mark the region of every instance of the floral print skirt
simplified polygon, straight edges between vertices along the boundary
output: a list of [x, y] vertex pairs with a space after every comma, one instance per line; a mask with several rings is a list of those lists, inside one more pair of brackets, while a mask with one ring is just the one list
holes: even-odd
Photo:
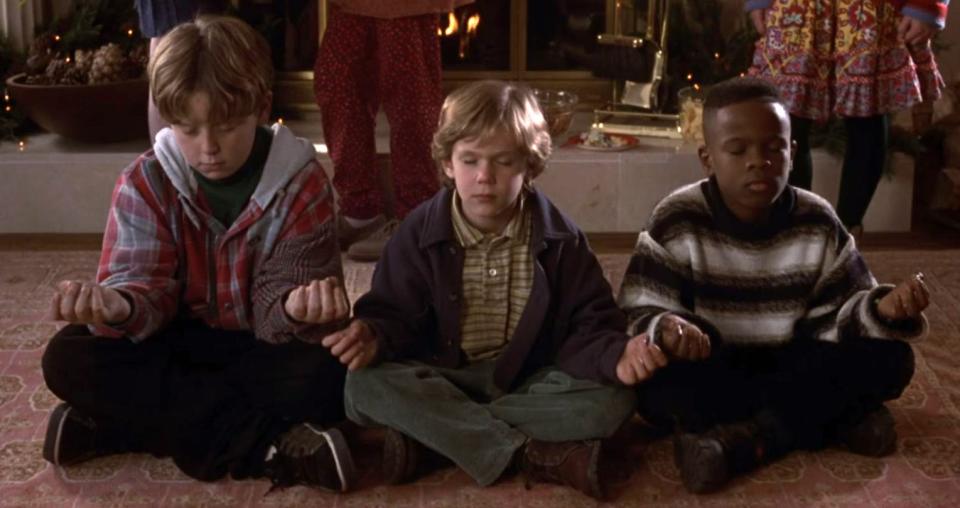
[[758, 41], [750, 74], [767, 78], [777, 85], [792, 115], [815, 120], [825, 120], [835, 115], [842, 117], [867, 117], [907, 108], [919, 102], [939, 99], [943, 83], [929, 43], [922, 47], [909, 47], [897, 38], [897, 25], [901, 17], [895, 6], [886, 0], [775, 0], [765, 14], [766, 34]]

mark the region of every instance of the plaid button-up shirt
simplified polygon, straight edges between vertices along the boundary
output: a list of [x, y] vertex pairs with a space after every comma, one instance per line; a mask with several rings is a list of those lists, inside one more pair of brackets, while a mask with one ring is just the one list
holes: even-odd
[[291, 320], [282, 308], [285, 295], [296, 286], [331, 275], [343, 278], [334, 227], [332, 193], [328, 178], [316, 160], [311, 159], [283, 184], [283, 175], [272, 174], [277, 188], [264, 194], [262, 187], [271, 185], [269, 167], [245, 210], [228, 229], [219, 223], [198, 196], [186, 196], [177, 189], [151, 151], [143, 155], [121, 174], [114, 190], [97, 277], [98, 283], [121, 291], [132, 304], [132, 313], [124, 323], [109, 327], [91, 327], [100, 336], [127, 336], [137, 342], [151, 336], [180, 314], [199, 319], [216, 328], [254, 330], [258, 338], [269, 342], [285, 342], [296, 336], [308, 341], [323, 337], [331, 327], [302, 325]]

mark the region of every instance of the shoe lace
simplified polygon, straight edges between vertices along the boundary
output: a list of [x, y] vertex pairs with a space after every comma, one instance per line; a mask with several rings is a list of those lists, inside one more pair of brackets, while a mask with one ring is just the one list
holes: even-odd
[[279, 489], [295, 485], [309, 485], [326, 489], [332, 490], [320, 476], [320, 472], [323, 468], [319, 467], [319, 462], [323, 460], [323, 450], [328, 446], [326, 440], [307, 425], [303, 424], [294, 427], [280, 436], [276, 444], [277, 451], [266, 465], [266, 474], [272, 482], [267, 494]]

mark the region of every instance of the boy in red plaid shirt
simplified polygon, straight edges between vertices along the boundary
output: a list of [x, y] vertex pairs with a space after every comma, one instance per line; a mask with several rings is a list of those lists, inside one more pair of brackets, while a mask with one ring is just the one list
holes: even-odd
[[275, 485], [305, 484], [346, 491], [353, 477], [352, 461], [341, 432], [325, 426], [343, 419], [344, 367], [318, 342], [347, 319], [349, 308], [343, 288], [330, 184], [316, 159], [312, 144], [280, 125], [262, 126], [270, 111], [272, 68], [268, 43], [241, 20], [225, 17], [202, 17], [174, 28], [160, 43], [149, 64], [151, 91], [161, 114], [172, 126], [158, 133], [153, 149], [142, 155], [120, 175], [113, 195], [96, 282], [61, 281], [50, 302], [53, 318], [71, 323], [52, 339], [43, 357], [43, 372], [49, 388], [63, 400], [50, 417], [43, 453], [47, 461], [64, 466], [104, 454], [138, 450], [172, 458], [185, 473], [198, 479], [269, 477]]

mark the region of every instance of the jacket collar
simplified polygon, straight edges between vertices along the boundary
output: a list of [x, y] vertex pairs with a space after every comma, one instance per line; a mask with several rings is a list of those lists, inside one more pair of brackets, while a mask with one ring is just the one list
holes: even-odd
[[[560, 241], [576, 238], [578, 229], [552, 205], [546, 197], [531, 185], [528, 189], [525, 206], [529, 207], [529, 212], [532, 216], [531, 245], [536, 246], [545, 241]], [[451, 212], [453, 188], [445, 187], [425, 204], [427, 209], [419, 244], [420, 249], [439, 243], [457, 242], [456, 235], [453, 228]]]

